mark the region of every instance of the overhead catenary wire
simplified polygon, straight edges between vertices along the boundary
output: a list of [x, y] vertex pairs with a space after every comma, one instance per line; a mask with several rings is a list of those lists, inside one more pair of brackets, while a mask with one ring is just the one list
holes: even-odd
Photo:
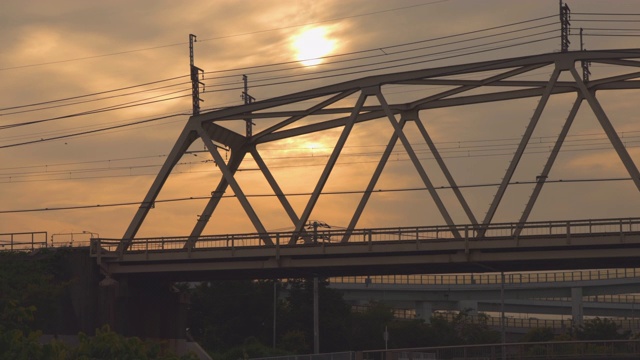
[[[0, 210], [0, 214], [34, 212], [70, 210], [127, 206], [144, 206], [145, 202], [121, 202], [119, 203], [113, 203], [89, 205], [80, 205], [40, 208], [8, 210]], [[565, 179], [551, 180], [547, 179], [544, 183], [564, 183], [587, 182], [629, 181], [633, 179], [624, 177], [626, 178], [602, 178], [580, 179]], [[153, 204], [199, 200], [209, 200], [212, 196], [192, 196], [186, 197], [154, 200]], [[425, 187], [414, 187], [412, 188], [380, 189], [373, 190], [369, 193], [409, 192], [410, 191], [425, 191], [429, 189]], [[364, 190], [346, 190], [342, 191], [329, 191], [323, 192], [323, 195], [338, 195], [359, 194], [368, 193]], [[459, 185], [458, 188], [496, 187], [502, 185], [499, 183], [487, 183], [483, 184]], [[272, 194], [245, 194], [245, 197], [252, 198], [277, 197], [282, 195]], [[295, 193], [281, 194], [288, 197], [307, 196], [313, 195], [312, 192], [301, 192]], [[536, 184], [538, 181], [520, 181], [516, 182], [510, 182], [509, 185], [529, 185]], [[451, 189], [451, 186], [440, 186], [435, 189], [440, 190]], [[221, 195], [222, 198], [234, 198], [238, 195]]]
[[5, 145], [0, 145], [0, 149], [20, 146], [38, 143], [48, 141], [64, 139], [82, 135], [92, 134], [109, 130], [118, 129], [122, 128], [156, 121], [173, 117], [180, 116], [191, 115], [187, 113], [177, 113], [175, 114], [147, 119], [125, 124], [110, 126], [97, 129], [62, 135], [46, 138], [42, 138], [38, 140], [25, 141], [20, 143], [16, 143]]
[[[95, 176], [80, 177], [73, 174], [93, 173], [151, 168], [159, 168], [163, 164], [147, 164], [112, 166], [118, 160], [101, 160], [103, 161], [81, 162], [75, 164], [87, 164], [104, 163], [107, 165], [100, 167], [55, 169], [71, 164], [61, 164], [41, 165], [37, 168], [44, 168], [44, 171], [16, 172], [0, 173], [0, 179], [7, 179], [1, 183], [12, 183], [27, 182], [36, 180], [18, 180], [22, 178], [65, 175], [65, 178], [48, 178], [52, 180], [70, 180], [91, 179]], [[504, 150], [512, 150], [517, 145], [508, 143], [495, 145], [490, 144], [486, 145], [460, 146], [459, 141], [458, 146], [448, 147], [440, 147], [439, 153], [443, 159], [452, 159], [505, 156], [511, 156], [513, 152]], [[581, 139], [571, 140], [563, 145], [563, 152], [608, 150], [612, 150], [611, 146], [603, 139]], [[327, 154], [280, 156], [263, 156], [263, 160], [268, 161], [297, 160], [317, 160], [326, 158]], [[541, 142], [530, 144], [527, 155], [546, 154], [550, 151], [550, 142]], [[281, 165], [274, 165], [268, 166], [273, 169], [320, 166], [324, 163], [306, 163], [297, 161], [293, 164]], [[377, 152], [346, 153], [341, 156], [362, 158], [381, 155], [378, 151]], [[638, 148], [640, 145], [630, 145], [640, 143], [639, 136], [630, 137], [626, 136], [626, 148]], [[433, 160], [432, 154], [427, 150], [416, 147], [414, 150], [417, 155], [426, 154], [419, 160]], [[210, 159], [191, 162], [182, 162], [175, 166], [189, 166], [214, 162]], [[348, 165], [372, 163], [377, 161], [355, 160], [357, 161], [342, 161], [337, 165]], [[389, 162], [404, 161], [409, 161], [409, 158], [397, 158], [401, 155], [405, 157], [406, 153], [394, 152], [395, 158], [391, 158]], [[190, 170], [181, 172], [174, 169], [173, 173], [202, 173], [211, 171], [196, 171]], [[154, 156], [140, 157], [144, 159], [153, 158], [166, 158], [166, 154]], [[154, 174], [130, 174], [127, 176], [145, 176]], [[138, 158], [124, 158], [119, 161], [127, 161]], [[16, 168], [7, 168], [0, 171], [13, 170]], [[242, 168], [237, 171], [252, 170]], [[591, 143], [583, 144], [584, 141], [591, 141]], [[570, 142], [579, 142], [574, 145]], [[15, 170], [26, 169], [21, 167]]]
[[[426, 3], [413, 5], [354, 15], [336, 18], [313, 22], [288, 26], [243, 33], [201, 39], [200, 42], [210, 41], [245, 36], [252, 35], [298, 27], [302, 27], [317, 24], [342, 20], [345, 19], [360, 17], [395, 11], [408, 9], [445, 2], [449, 0], [437, 0]], [[39, 63], [0, 68], [0, 71], [14, 70], [19, 69], [41, 66], [65, 63], [84, 60], [127, 54], [170, 47], [181, 46], [188, 44], [187, 42], [174, 43], [136, 49], [121, 51], [104, 54], [68, 59]]]
[[[93, 112], [87, 112], [80, 114], [76, 114], [58, 117], [54, 119], [47, 119], [47, 121], [51, 121], [55, 120], [64, 119], [77, 116], [81, 116], [86, 114], [90, 114]], [[268, 84], [259, 84], [253, 87], [264, 86], [269, 86], [285, 84], [299, 81], [288, 81], [286, 82], [280, 82]], [[15, 146], [26, 145], [44, 141], [41, 138], [40, 141], [33, 141], [13, 144], [10, 146]], [[478, 52], [472, 52], [471, 54], [482, 52], [493, 51], [497, 49], [495, 48], [492, 49], [482, 50]], [[303, 81], [307, 81], [320, 79], [325, 77], [316, 77], [314, 78], [301, 80]], [[12, 124], [4, 128], [9, 128], [22, 125]], [[451, 57], [458, 57], [468, 55], [468, 54], [459, 54]], [[228, 89], [218, 90], [220, 91], [237, 90], [237, 87], [232, 89]], [[386, 66], [381, 69], [387, 69], [392, 68], [397, 66]], [[32, 121], [26, 123], [33, 124], [38, 123], [42, 121]], [[111, 109], [127, 108], [125, 107], [120, 107], [115, 106]], [[449, 52], [461, 51], [456, 49], [448, 51]], [[347, 75], [343, 73], [334, 75], [335, 76]], [[360, 73], [360, 71], [355, 72], [347, 73], [349, 74]], [[381, 70], [380, 68], [376, 69], [368, 70], [369, 71]], [[412, 64], [403, 64], [402, 66], [407, 66]], [[431, 61], [435, 61], [440, 59], [432, 59]], [[109, 111], [111, 110], [105, 109], [102, 111]], [[149, 104], [147, 103], [142, 103], [140, 105]], [[446, 57], [443, 59], [452, 58], [450, 57]], [[539, 41], [548, 40], [544, 39], [542, 40], [536, 40]], [[506, 46], [506, 47], [515, 46], [515, 45]], [[523, 44], [531, 43], [532, 42], [527, 42]], [[417, 63], [423, 63], [422, 61]]]
[[113, 89], [107, 90], [86, 94], [69, 97], [26, 104], [16, 106], [1, 108], [0, 107], [0, 111], [12, 110], [21, 108], [37, 106], [66, 101], [79, 99], [93, 96], [102, 95], [119, 91], [127, 90], [139, 87], [157, 84], [160, 83], [188, 77], [190, 75], [182, 75], [175, 77], [139, 84]]

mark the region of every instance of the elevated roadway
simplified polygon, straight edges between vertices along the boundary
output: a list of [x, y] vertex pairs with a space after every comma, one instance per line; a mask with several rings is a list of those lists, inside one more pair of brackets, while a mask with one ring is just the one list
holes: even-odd
[[640, 269], [619, 269], [565, 272], [518, 274], [506, 274], [503, 286], [500, 274], [391, 276], [373, 277], [353, 277], [333, 278], [329, 281], [331, 288], [341, 291], [347, 301], [356, 306], [362, 306], [374, 302], [386, 303], [396, 309], [408, 309], [414, 316], [427, 319], [432, 311], [450, 311], [471, 309], [472, 313], [483, 312], [500, 313], [503, 306], [506, 313], [526, 315], [558, 315], [579, 317], [588, 316], [634, 318], [640, 315], [640, 296], [627, 294], [637, 293], [640, 288]]

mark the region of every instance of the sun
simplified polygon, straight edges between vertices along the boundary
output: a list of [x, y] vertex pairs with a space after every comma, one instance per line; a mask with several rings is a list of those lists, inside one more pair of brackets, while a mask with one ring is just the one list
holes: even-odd
[[292, 47], [296, 54], [296, 59], [306, 66], [314, 66], [323, 62], [322, 56], [323, 57], [329, 54], [335, 49], [336, 41], [328, 37], [329, 32], [327, 27], [314, 27], [310, 28], [307, 28], [298, 34], [292, 37]]

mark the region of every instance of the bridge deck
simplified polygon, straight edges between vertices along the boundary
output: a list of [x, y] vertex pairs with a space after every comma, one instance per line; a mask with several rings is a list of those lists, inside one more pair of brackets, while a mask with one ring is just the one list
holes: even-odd
[[[216, 235], [199, 238], [193, 247], [186, 246], [188, 237], [134, 239], [127, 253], [116, 253], [119, 240], [97, 239], [92, 240], [91, 254], [107, 267], [110, 274], [154, 274], [183, 279], [196, 279], [216, 277], [248, 277], [252, 278], [394, 274], [484, 272], [636, 267], [640, 262], [640, 218], [538, 222], [525, 224], [519, 236], [513, 236], [518, 224], [494, 224], [480, 229], [468, 225], [456, 227], [463, 237], [455, 238], [452, 229], [447, 226], [371, 229], [354, 230], [348, 242], [332, 242], [333, 238], [343, 238], [345, 230], [332, 230], [301, 234], [302, 243], [290, 244], [288, 240], [297, 234], [287, 233]], [[264, 245], [260, 242], [266, 235], [274, 239], [274, 245]]]

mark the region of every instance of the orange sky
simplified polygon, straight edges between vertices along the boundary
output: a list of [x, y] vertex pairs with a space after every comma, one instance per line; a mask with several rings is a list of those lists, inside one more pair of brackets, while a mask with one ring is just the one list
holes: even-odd
[[[0, 233], [43, 231], [54, 234], [88, 231], [110, 238], [121, 238], [138, 206], [124, 206], [54, 211], [12, 212], [18, 210], [141, 202], [191, 112], [189, 73], [188, 33], [196, 34], [195, 63], [205, 71], [204, 110], [241, 104], [242, 73], [249, 74], [250, 94], [259, 100], [373, 74], [322, 76], [327, 69], [381, 63], [394, 51], [411, 50], [405, 56], [439, 52], [440, 48], [415, 50], [419, 45], [405, 45], [558, 14], [558, 1], [457, 0], [439, 1], [221, 1], [209, 2], [157, 0], [93, 2], [29, 0], [4, 0], [0, 6], [0, 126], [48, 119], [43, 123], [0, 130], [0, 146], [36, 141], [28, 145], [0, 149]], [[433, 139], [445, 151], [459, 186], [500, 182], [517, 143], [537, 103], [537, 98], [507, 103], [434, 110], [421, 114]], [[532, 220], [551, 220], [637, 216], [639, 193], [630, 181], [547, 185], [532, 215]], [[614, 178], [628, 176], [587, 107], [583, 107], [566, 147], [582, 150], [562, 152], [550, 179]], [[337, 137], [334, 131], [300, 139], [265, 145], [261, 153], [288, 194], [310, 192]], [[329, 191], [362, 190], [390, 135], [388, 127], [371, 124], [355, 130], [325, 190]], [[426, 191], [380, 193], [372, 198], [358, 226], [371, 227], [443, 224]], [[185, 156], [158, 198], [162, 199], [208, 196], [221, 175], [202, 153]], [[513, 180], [533, 180], [544, 164], [553, 136], [557, 134], [575, 96], [553, 97], [534, 136], [541, 140], [525, 157], [526, 163]], [[139, 236], [188, 235], [205, 203], [202, 199], [157, 205], [141, 230]], [[636, 94], [631, 91], [598, 95], [634, 160], [638, 163]], [[548, 40], [491, 51], [448, 59], [386, 70], [391, 72], [559, 51], [559, 29]], [[359, 195], [323, 195], [311, 217], [338, 227], [347, 226]], [[225, 199], [204, 233], [247, 232], [254, 231], [236, 199]], [[407, 157], [398, 151], [381, 178], [378, 189], [397, 189], [423, 186]], [[639, 1], [570, 1], [573, 13], [640, 13]], [[292, 226], [274, 198], [252, 198], [252, 202], [268, 230], [292, 230]], [[531, 188], [512, 187], [499, 210], [494, 221], [517, 221]], [[640, 48], [640, 37], [591, 37], [585, 39], [587, 49]], [[238, 178], [248, 195], [269, 193], [264, 178], [248, 162]], [[482, 219], [496, 188], [479, 188], [465, 193], [478, 218]], [[38, 140], [176, 114], [186, 114], [144, 124], [52, 141]], [[50, 119], [125, 104], [123, 109], [70, 118]], [[453, 44], [463, 38], [451, 38], [450, 49], [489, 43], [493, 38]], [[579, 22], [587, 16], [573, 15], [573, 27], [604, 27], [596, 22]], [[305, 67], [297, 61], [323, 55], [328, 57], [313, 66]], [[327, 40], [306, 49], [304, 33]], [[300, 214], [307, 197], [294, 195], [290, 200]], [[390, 98], [400, 102], [405, 94], [390, 89]], [[611, 70], [605, 67], [591, 69], [596, 78]], [[281, 63], [278, 73], [258, 66]], [[571, 50], [579, 49], [579, 40], [574, 29]], [[483, 153], [481, 144], [493, 144], [493, 153]], [[433, 175], [435, 185], [446, 185], [442, 176]], [[451, 211], [457, 222], [464, 218], [460, 210]], [[319, 77], [312, 81], [288, 82], [307, 77]], [[553, 17], [532, 25], [558, 22]], [[235, 124], [234, 129], [242, 134], [244, 124]], [[434, 167], [434, 161], [426, 159], [423, 166]], [[538, 73], [541, 79], [548, 78], [550, 71]], [[506, 38], [527, 34], [514, 32]], [[333, 65], [321, 64], [346, 59]]]

